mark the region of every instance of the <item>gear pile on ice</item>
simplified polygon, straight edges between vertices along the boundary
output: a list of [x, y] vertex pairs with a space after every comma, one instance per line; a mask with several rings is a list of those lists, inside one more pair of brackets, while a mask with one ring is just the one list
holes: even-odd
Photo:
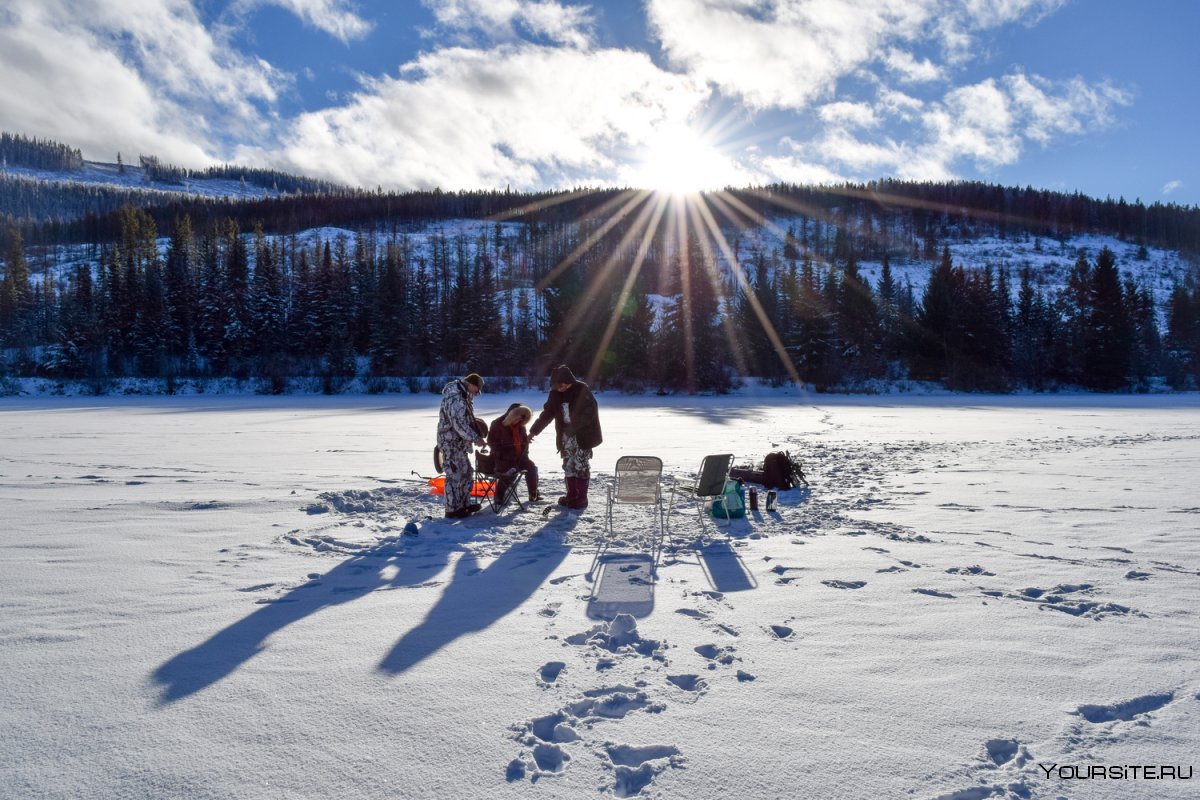
[[757, 468], [753, 466], [731, 468], [729, 475], [731, 479], [760, 484], [769, 489], [788, 490], [801, 484], [808, 486], [808, 482], [803, 472], [799, 459], [790, 455], [788, 451], [768, 453], [761, 466]]

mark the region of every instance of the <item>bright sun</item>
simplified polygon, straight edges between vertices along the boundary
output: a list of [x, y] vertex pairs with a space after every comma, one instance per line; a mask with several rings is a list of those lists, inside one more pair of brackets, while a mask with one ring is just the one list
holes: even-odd
[[700, 133], [686, 126], [681, 125], [659, 128], [644, 148], [642, 158], [631, 170], [630, 181], [633, 187], [675, 194], [688, 194], [719, 189], [733, 182], [733, 169], [728, 157], [720, 151]]

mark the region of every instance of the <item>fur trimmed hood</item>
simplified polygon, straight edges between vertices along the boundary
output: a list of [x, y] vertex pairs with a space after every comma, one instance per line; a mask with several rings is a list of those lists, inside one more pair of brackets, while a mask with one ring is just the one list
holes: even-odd
[[503, 425], [510, 427], [516, 424], [527, 424], [533, 417], [533, 412], [529, 407], [522, 405], [514, 405], [503, 418]]

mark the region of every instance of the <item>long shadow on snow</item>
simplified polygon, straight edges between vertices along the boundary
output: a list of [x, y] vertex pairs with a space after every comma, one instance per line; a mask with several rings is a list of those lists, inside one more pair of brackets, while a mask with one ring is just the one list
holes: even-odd
[[[153, 674], [153, 680], [162, 687], [159, 704], [170, 703], [202, 690], [226, 677], [265, 648], [265, 639], [289, 625], [323, 609], [352, 601], [380, 588], [396, 588], [415, 585], [430, 579], [448, 564], [451, 548], [431, 551], [419, 568], [392, 542], [355, 554], [323, 575], [295, 588], [217, 633], [201, 644], [166, 661]], [[395, 577], [386, 580], [381, 574], [388, 565], [400, 567]]]
[[539, 535], [515, 544], [484, 569], [478, 569], [476, 556], [468, 551], [456, 564], [453, 577], [436, 604], [419, 624], [404, 635], [380, 663], [380, 671], [393, 674], [402, 673], [463, 635], [485, 629], [521, 605], [554, 571], [570, 551], [565, 541], [566, 532], [578, 521], [572, 516], [566, 528], [546, 529]]

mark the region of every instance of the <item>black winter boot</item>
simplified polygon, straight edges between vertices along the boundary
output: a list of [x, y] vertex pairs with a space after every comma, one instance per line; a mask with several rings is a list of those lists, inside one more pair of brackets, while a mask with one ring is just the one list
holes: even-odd
[[576, 477], [567, 479], [574, 482], [574, 497], [572, 501], [567, 504], [569, 508], [577, 510], [585, 510], [588, 506], [588, 487], [590, 478]]

